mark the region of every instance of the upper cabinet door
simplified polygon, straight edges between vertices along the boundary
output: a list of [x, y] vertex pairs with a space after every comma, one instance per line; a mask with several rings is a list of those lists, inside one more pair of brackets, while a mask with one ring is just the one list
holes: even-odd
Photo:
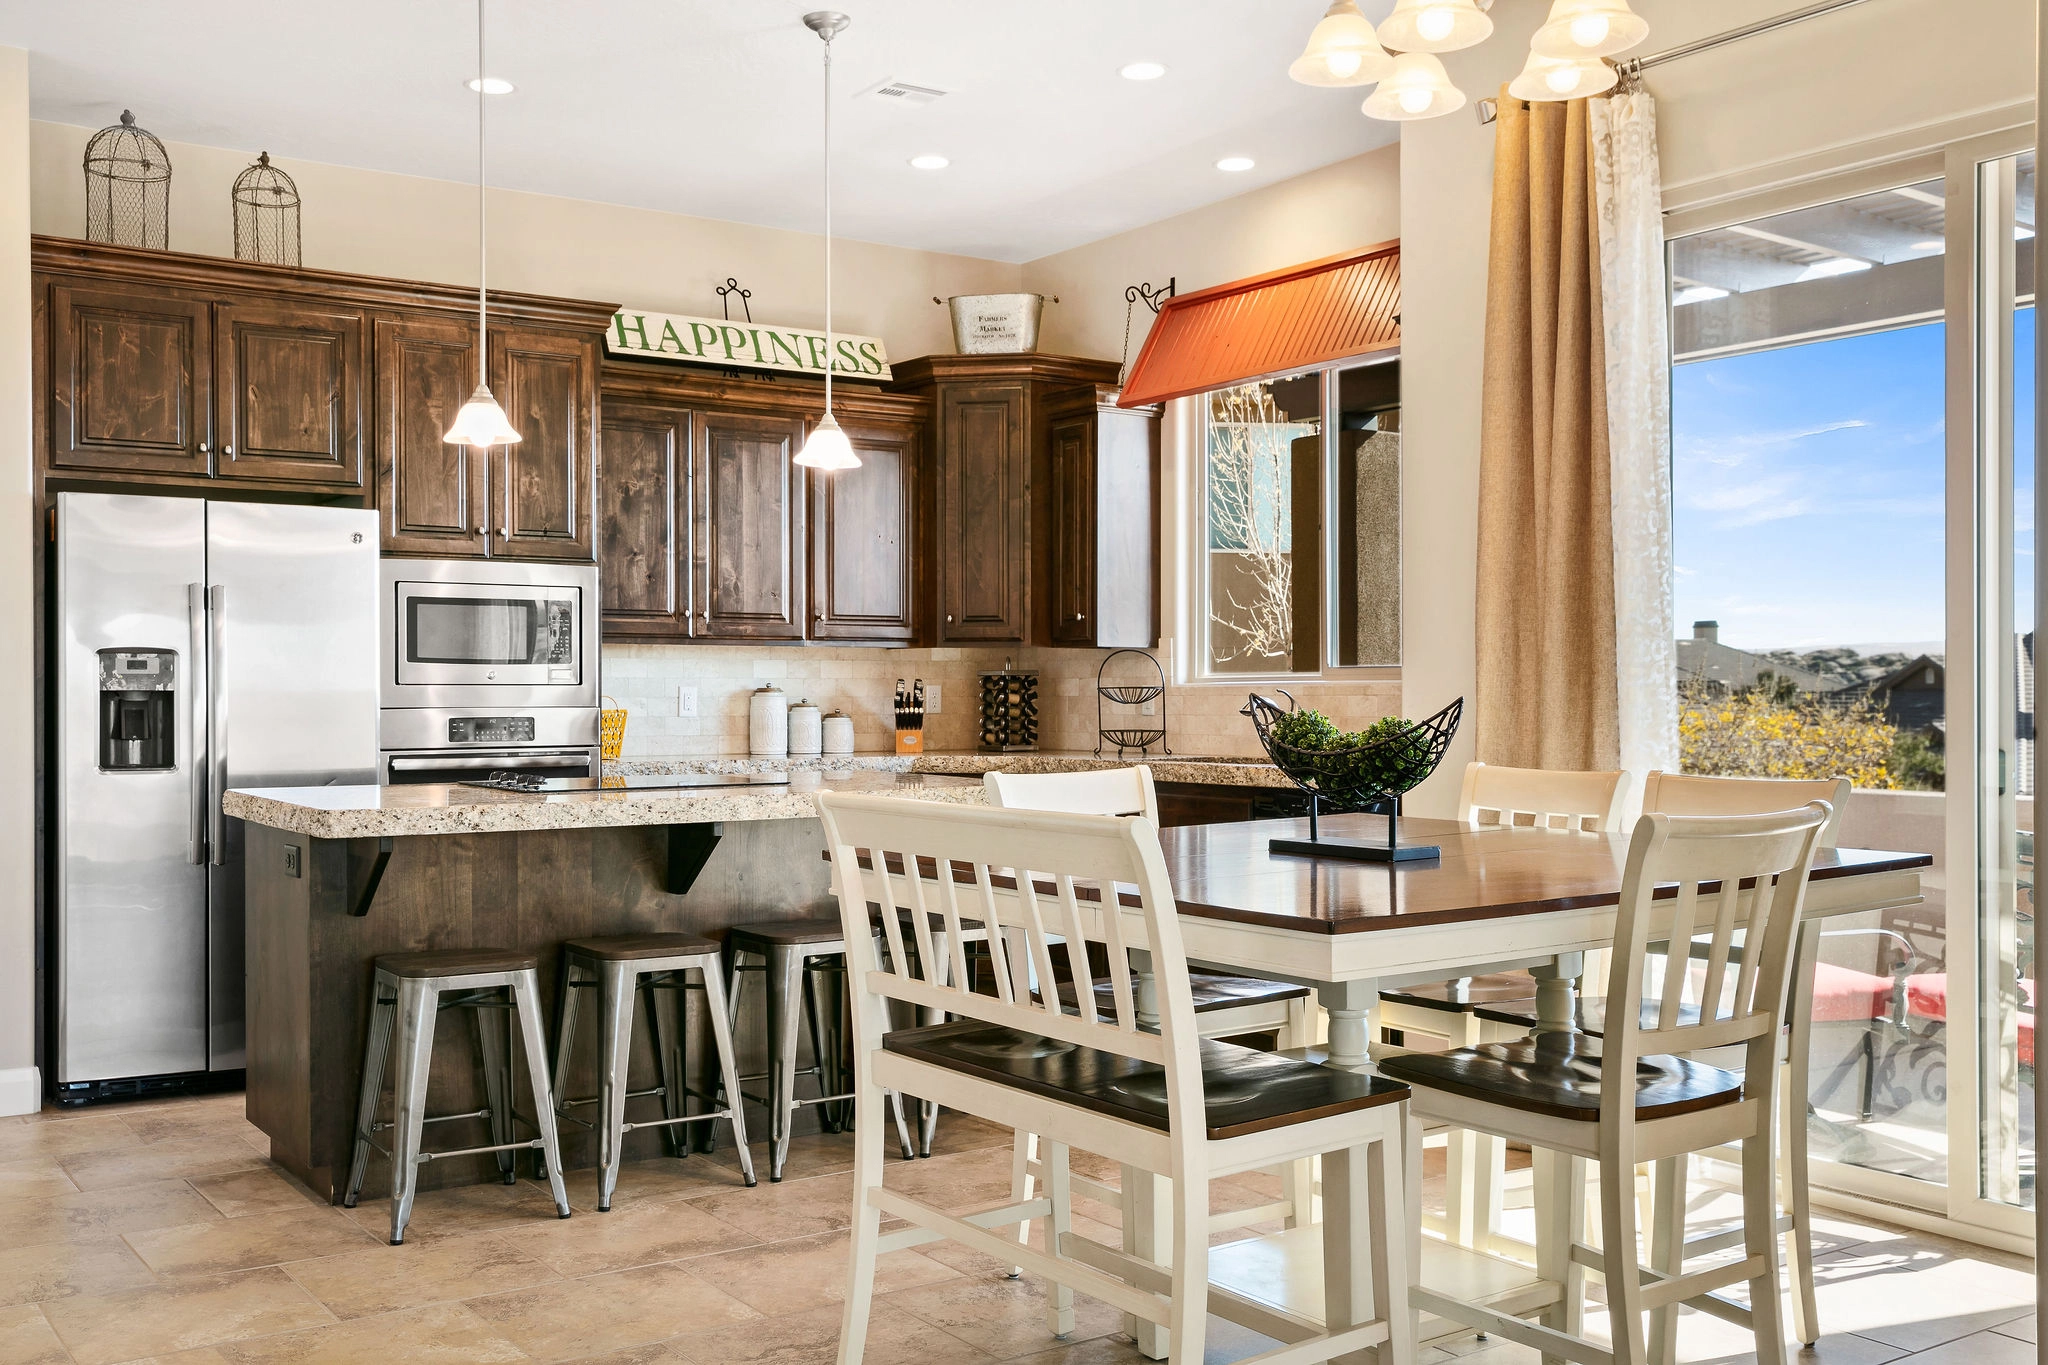
[[609, 403], [603, 409], [604, 456], [600, 475], [598, 508], [603, 630], [606, 637], [688, 637], [691, 623], [687, 544], [690, 413], [676, 408]]
[[800, 566], [804, 527], [803, 496], [793, 459], [805, 435], [802, 419], [702, 410], [695, 415], [694, 452], [693, 573], [697, 636], [719, 638], [803, 639], [804, 584]]
[[1093, 422], [1090, 414], [1055, 418], [1050, 427], [1049, 554], [1050, 641], [1055, 644], [1086, 645], [1094, 643], [1095, 624], [1090, 618], [1096, 581]]
[[54, 284], [50, 297], [49, 420], [49, 464], [55, 468], [206, 476], [211, 472], [210, 383], [210, 305], [202, 300], [164, 294], [93, 290]]
[[938, 567], [940, 580], [938, 633], [940, 641], [1023, 641], [1028, 634], [1028, 529], [1029, 468], [1028, 393], [1023, 384], [946, 385], [940, 398]]
[[475, 327], [446, 319], [379, 320], [374, 324], [378, 405], [376, 430], [378, 494], [383, 550], [394, 553], [482, 557], [486, 552], [486, 452], [442, 440], [479, 376]]
[[916, 500], [915, 431], [910, 427], [848, 421], [846, 431], [862, 463], [858, 469], [810, 473], [811, 638], [822, 640], [905, 642], [913, 637], [913, 511]]
[[363, 486], [362, 429], [364, 319], [362, 313], [267, 301], [217, 304], [215, 312], [216, 379], [218, 388], [219, 476], [355, 490]]
[[518, 558], [587, 561], [594, 559], [593, 511], [597, 457], [597, 358], [595, 342], [587, 338], [545, 331], [494, 328], [491, 334], [493, 389], [521, 440], [498, 452], [492, 491], [492, 554]]

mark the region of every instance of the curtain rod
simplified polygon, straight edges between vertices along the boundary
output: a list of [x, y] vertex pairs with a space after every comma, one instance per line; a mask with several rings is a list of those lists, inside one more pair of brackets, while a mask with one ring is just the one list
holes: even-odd
[[[1658, 52], [1614, 63], [1623, 81], [1631, 80], [1649, 68], [1767, 33], [1860, 4], [1866, 0], [1819, 0], [1819, 2]], [[1492, 123], [1496, 116], [1496, 100], [1490, 98], [1479, 101], [1476, 107], [1482, 124]]]

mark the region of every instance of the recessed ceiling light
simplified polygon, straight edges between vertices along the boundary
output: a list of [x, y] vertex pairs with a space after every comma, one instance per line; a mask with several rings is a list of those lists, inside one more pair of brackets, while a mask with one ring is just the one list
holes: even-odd
[[1166, 73], [1166, 67], [1158, 62], [1148, 61], [1140, 61], [1131, 63], [1120, 68], [1119, 73], [1123, 78], [1134, 81], [1148, 81], [1160, 78]]
[[469, 80], [466, 87], [472, 91], [490, 95], [500, 95], [512, 93], [515, 88], [511, 81], [493, 77], [482, 77]]
[[1241, 156], [1231, 156], [1220, 159], [1215, 163], [1216, 169], [1226, 172], [1233, 173], [1248, 171], [1256, 165], [1252, 158]]
[[931, 171], [944, 169], [950, 165], [949, 159], [943, 155], [935, 154], [920, 154], [909, 159], [909, 164], [916, 169]]
[[1945, 250], [1945, 242], [1941, 240], [1930, 239], [1916, 242], [1912, 244], [1911, 249], [1916, 251], [1929, 252], [1937, 252]]
[[1831, 257], [1808, 264], [1794, 282], [1804, 282], [1866, 271], [1872, 268], [1872, 262], [1846, 257]]
[[1696, 284], [1679, 289], [1673, 295], [1672, 300], [1673, 306], [1684, 306], [1728, 297], [1730, 291], [1719, 287], [1701, 284]]

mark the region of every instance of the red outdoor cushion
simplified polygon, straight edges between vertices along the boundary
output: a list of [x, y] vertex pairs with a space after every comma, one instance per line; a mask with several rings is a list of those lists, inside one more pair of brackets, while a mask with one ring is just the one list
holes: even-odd
[[[1909, 1014], [1915, 1017], [1942, 1022], [1947, 1021], [1947, 973], [1922, 973], [1907, 977], [1907, 1004]], [[2020, 985], [2024, 1002], [2029, 1008], [2017, 1012], [2018, 1049], [2020, 1065], [2032, 1066], [2034, 1059], [2034, 981], [2022, 978]]]
[[1823, 1022], [1862, 1022], [1885, 1017], [1890, 1009], [1894, 984], [1891, 978], [1819, 961], [1816, 965], [1811, 1019]]

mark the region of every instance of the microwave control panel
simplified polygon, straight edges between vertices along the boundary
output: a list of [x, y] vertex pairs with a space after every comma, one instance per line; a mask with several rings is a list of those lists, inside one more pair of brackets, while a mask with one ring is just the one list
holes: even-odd
[[484, 743], [533, 742], [535, 738], [535, 721], [533, 716], [452, 717], [448, 723], [448, 738], [450, 743]]

